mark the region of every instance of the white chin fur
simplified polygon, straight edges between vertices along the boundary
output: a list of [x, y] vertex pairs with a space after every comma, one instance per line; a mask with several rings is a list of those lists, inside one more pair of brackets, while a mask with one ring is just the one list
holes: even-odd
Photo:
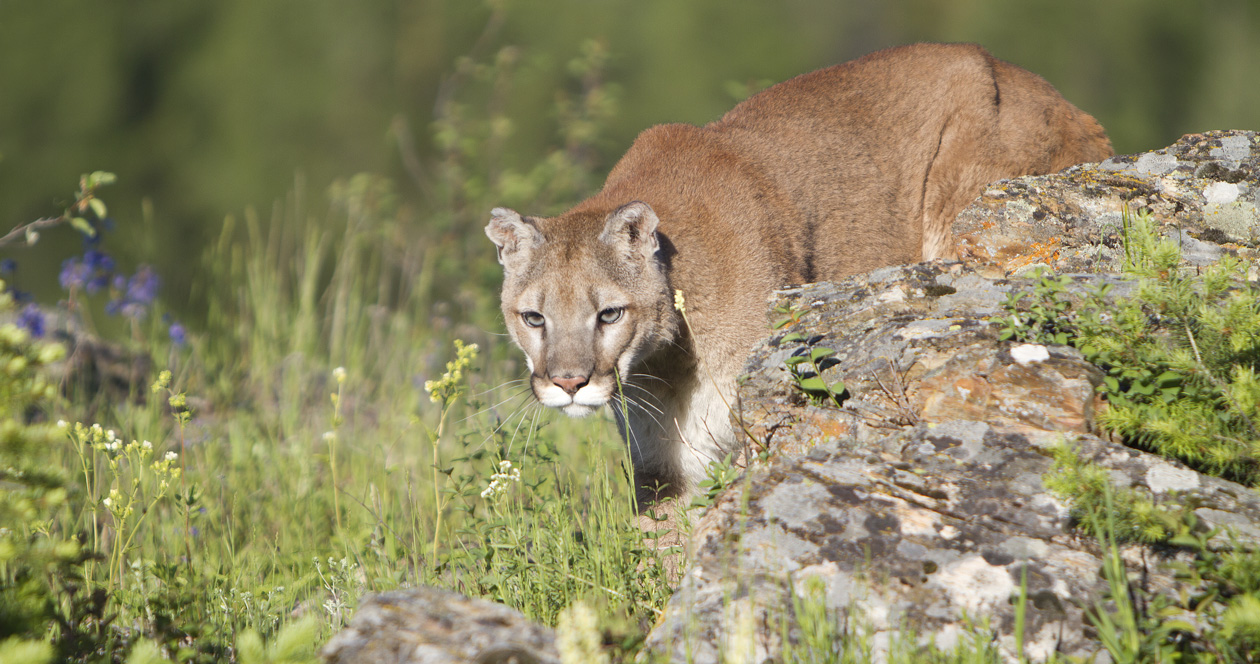
[[579, 418], [585, 417], [595, 412], [599, 408], [574, 403], [561, 409], [568, 417]]

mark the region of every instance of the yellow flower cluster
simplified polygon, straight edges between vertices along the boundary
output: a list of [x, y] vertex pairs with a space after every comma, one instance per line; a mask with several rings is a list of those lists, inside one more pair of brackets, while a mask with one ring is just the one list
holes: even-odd
[[424, 387], [432, 402], [446, 405], [452, 402], [462, 394], [462, 384], [463, 370], [467, 368], [476, 356], [478, 349], [477, 344], [466, 344], [457, 338], [454, 342], [457, 350], [457, 354], [455, 359], [447, 363], [445, 372], [440, 379], [426, 381]]

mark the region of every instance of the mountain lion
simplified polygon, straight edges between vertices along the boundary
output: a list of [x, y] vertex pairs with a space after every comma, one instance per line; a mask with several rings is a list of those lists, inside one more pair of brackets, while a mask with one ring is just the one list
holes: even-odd
[[[632, 457], [640, 506], [693, 491], [710, 461], [720, 459], [737, 444], [731, 420], [736, 377], [753, 345], [767, 334], [766, 300], [774, 288], [820, 280], [832, 280], [884, 266], [954, 256], [950, 231], [953, 218], [993, 180], [1029, 174], [1043, 174], [1113, 155], [1101, 125], [1065, 100], [1043, 79], [969, 44], [917, 44], [876, 52], [860, 59], [796, 77], [751, 97], [709, 125], [666, 124], [644, 130], [611, 172], [601, 191], [560, 216], [540, 219], [497, 207], [486, 229], [504, 269], [502, 308], [509, 334], [525, 353], [533, 392], [540, 403], [580, 417], [610, 403]], [[675, 307], [675, 291], [683, 295], [686, 319]]]

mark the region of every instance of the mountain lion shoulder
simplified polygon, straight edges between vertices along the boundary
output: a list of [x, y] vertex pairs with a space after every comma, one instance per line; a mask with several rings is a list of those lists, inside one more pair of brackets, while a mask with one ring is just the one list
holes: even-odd
[[[1113, 154], [1101, 125], [1065, 100], [1043, 78], [993, 57], [979, 45], [919, 44], [881, 51], [775, 85], [737, 105], [720, 120], [701, 127], [674, 123], [646, 129], [612, 170], [601, 191], [558, 217], [538, 218], [497, 207], [486, 229], [504, 269], [502, 308], [509, 333], [526, 355], [533, 393], [541, 403], [579, 417], [610, 403], [632, 456], [640, 505], [692, 491], [710, 462], [722, 458], [736, 443], [730, 413], [736, 378], [749, 351], [767, 332], [765, 309], [770, 291], [787, 285], [835, 279], [887, 265], [954, 256], [950, 231], [953, 218], [993, 180], [1031, 174], [1044, 174]], [[675, 289], [685, 296], [687, 323], [675, 308]]]

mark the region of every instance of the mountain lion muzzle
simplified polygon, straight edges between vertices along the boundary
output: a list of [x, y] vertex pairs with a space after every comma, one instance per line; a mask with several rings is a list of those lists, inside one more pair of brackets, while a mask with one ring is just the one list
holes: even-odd
[[[601, 191], [560, 216], [540, 219], [497, 207], [486, 229], [504, 269], [502, 308], [509, 334], [526, 354], [533, 393], [541, 403], [579, 417], [610, 403], [632, 457], [640, 505], [693, 491], [709, 464], [737, 446], [728, 405], [734, 403], [735, 380], [752, 346], [767, 333], [765, 306], [772, 290], [788, 285], [839, 278], [887, 265], [954, 257], [950, 231], [953, 218], [993, 180], [1031, 174], [1043, 174], [1112, 155], [1111, 145], [1099, 123], [1063, 99], [1045, 80], [969, 44], [917, 44], [882, 51], [775, 85], [739, 104], [719, 120], [702, 127], [673, 123], [644, 130], [611, 172]], [[688, 326], [674, 306], [675, 289], [685, 296]]]

